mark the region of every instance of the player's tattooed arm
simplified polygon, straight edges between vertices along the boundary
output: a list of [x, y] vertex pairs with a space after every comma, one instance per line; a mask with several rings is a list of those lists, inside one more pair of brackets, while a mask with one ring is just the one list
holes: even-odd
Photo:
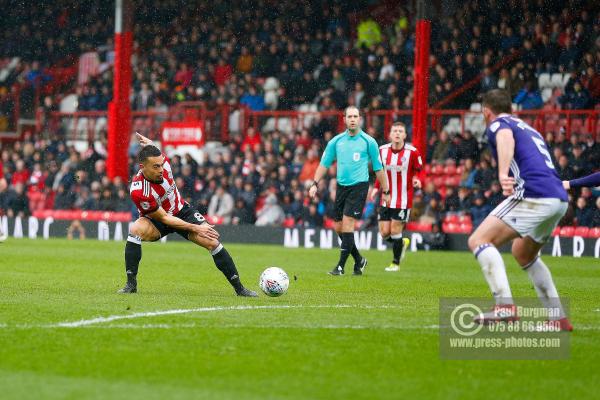
[[219, 240], [219, 233], [213, 228], [213, 226], [207, 223], [200, 225], [190, 224], [177, 217], [167, 214], [165, 210], [160, 206], [157, 210], [146, 215], [175, 229], [188, 231], [189, 232], [196, 233], [205, 238]]

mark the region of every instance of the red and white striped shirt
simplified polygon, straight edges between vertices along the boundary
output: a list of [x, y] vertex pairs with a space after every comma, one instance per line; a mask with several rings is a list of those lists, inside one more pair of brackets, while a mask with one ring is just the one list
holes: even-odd
[[[406, 144], [399, 150], [392, 149], [391, 143], [379, 147], [380, 155], [387, 177], [390, 190], [390, 203], [386, 207], [398, 209], [408, 209], [412, 208], [413, 194], [413, 177], [421, 171], [423, 165], [421, 156], [418, 150], [412, 145]], [[379, 188], [379, 184], [377, 180], [374, 188]], [[382, 205], [383, 198], [381, 196], [380, 205]]]
[[177, 188], [169, 161], [166, 157], [163, 166], [163, 182], [159, 184], [148, 181], [143, 175], [141, 170], [136, 174], [132, 180], [130, 191], [130, 195], [138, 210], [141, 216], [156, 211], [160, 206], [170, 215], [176, 216], [183, 207], [184, 203], [180, 194]]
[[80, 56], [79, 63], [78, 80], [78, 84], [81, 85], [88, 83], [89, 79], [94, 76], [98, 73], [98, 68], [100, 64], [99, 56], [97, 52], [93, 51], [94, 52], [87, 52]]

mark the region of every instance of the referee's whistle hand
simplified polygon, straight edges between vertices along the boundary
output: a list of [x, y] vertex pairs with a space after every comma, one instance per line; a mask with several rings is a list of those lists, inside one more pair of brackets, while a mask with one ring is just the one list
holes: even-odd
[[317, 191], [317, 187], [316, 185], [312, 185], [309, 189], [309, 191], [308, 192], [310, 197], [313, 198], [316, 196]]

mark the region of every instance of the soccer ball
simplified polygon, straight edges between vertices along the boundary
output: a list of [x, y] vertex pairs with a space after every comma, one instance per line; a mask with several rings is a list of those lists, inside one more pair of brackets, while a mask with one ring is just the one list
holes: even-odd
[[268, 296], [275, 297], [283, 295], [287, 290], [289, 286], [289, 280], [288, 276], [284, 270], [280, 268], [276, 267], [270, 267], [263, 271], [260, 277], [259, 284], [262, 291]]

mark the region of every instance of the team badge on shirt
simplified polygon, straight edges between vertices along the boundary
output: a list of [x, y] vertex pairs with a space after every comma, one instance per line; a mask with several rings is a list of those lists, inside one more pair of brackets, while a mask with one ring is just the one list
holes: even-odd
[[353, 155], [353, 159], [355, 162], [360, 160], [360, 153], [356, 152]]

